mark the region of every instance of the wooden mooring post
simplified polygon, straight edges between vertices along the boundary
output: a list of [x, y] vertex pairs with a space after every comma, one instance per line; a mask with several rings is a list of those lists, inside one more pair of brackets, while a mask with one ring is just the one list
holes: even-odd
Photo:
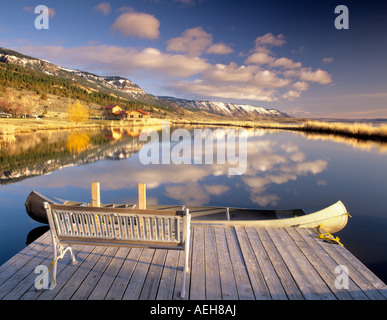
[[146, 209], [146, 184], [142, 183], [139, 183], [138, 186], [138, 201], [139, 209]]
[[100, 184], [99, 182], [95, 182], [93, 183], [92, 184], [92, 206], [95, 207], [99, 207], [101, 206], [100, 195]]

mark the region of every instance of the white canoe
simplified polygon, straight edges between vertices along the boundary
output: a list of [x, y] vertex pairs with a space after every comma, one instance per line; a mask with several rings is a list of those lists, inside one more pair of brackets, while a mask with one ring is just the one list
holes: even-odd
[[[277, 219], [249, 220], [227, 220], [223, 221], [219, 220], [215, 220], [193, 221], [194, 224], [206, 224], [227, 225], [231, 226], [244, 225], [262, 227], [285, 227], [319, 228], [317, 230], [322, 233], [328, 232], [332, 234], [338, 232], [344, 228], [347, 224], [349, 215], [344, 205], [340, 200], [332, 205], [323, 209], [309, 213], [305, 210], [301, 210], [306, 214], [300, 215], [294, 215], [293, 217], [285, 218], [281, 218], [281, 211], [276, 210], [277, 214]], [[287, 210], [287, 212], [291, 212], [293, 210]]]

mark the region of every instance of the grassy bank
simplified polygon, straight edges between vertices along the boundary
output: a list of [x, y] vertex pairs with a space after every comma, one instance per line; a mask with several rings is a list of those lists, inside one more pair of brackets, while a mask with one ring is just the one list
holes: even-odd
[[[39, 131], [54, 130], [84, 129], [88, 129], [106, 127], [122, 127], [131, 126], [130, 122], [126, 121], [98, 120], [88, 120], [84, 122], [76, 123], [70, 121], [65, 119], [51, 119], [47, 118], [39, 119], [27, 119], [9, 118], [0, 119], [0, 135], [15, 134], [31, 133]], [[161, 120], [156, 119], [152, 119], [145, 125], [154, 125], [161, 124]], [[135, 124], [140, 126], [145, 124], [139, 123]]]
[[362, 140], [387, 141], [387, 125], [383, 124], [379, 126], [373, 126], [372, 124], [362, 123], [331, 122], [315, 121], [310, 121], [298, 119], [287, 119], [279, 121], [272, 121], [268, 120], [258, 121], [179, 121], [178, 123], [184, 124], [201, 125], [207, 125], [234, 126], [247, 128], [270, 129], [274, 129], [296, 131], [341, 136], [355, 138]]
[[291, 125], [291, 126], [283, 124], [274, 124], [259, 126], [263, 128], [280, 129], [322, 134], [341, 136], [359, 139], [360, 140], [387, 141], [387, 125], [373, 126], [372, 124], [362, 123], [327, 122], [315, 121], [307, 121], [303, 123]]
[[387, 141], [387, 125], [384, 124], [380, 126], [373, 126], [372, 124], [362, 123], [344, 123], [336, 122], [332, 123], [315, 121], [308, 121], [304, 126], [303, 130], [308, 131], [333, 134], [340, 135], [344, 135], [350, 137], [355, 137], [361, 139], [372, 139], [383, 140]]

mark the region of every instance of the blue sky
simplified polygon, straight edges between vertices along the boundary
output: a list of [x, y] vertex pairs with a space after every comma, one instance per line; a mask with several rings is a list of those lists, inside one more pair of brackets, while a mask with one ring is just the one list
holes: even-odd
[[[387, 5], [380, 1], [300, 1], [150, 0], [121, 1], [117, 0], [56, 1], [52, 0], [30, 1], [3, 1], [0, 16], [0, 45], [65, 67], [83, 70], [102, 75], [118, 75], [127, 78], [140, 85], [146, 92], [157, 95], [170, 95], [183, 98], [241, 103], [278, 109], [299, 117], [387, 118]], [[34, 25], [36, 15], [33, 8], [41, 4], [50, 7], [49, 30], [37, 30]], [[334, 12], [337, 5], [347, 5], [349, 12], [349, 29], [335, 29], [334, 22], [337, 16]]]

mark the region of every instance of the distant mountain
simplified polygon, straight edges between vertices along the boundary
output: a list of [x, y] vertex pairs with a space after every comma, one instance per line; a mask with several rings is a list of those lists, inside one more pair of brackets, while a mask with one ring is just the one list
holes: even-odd
[[287, 114], [279, 111], [275, 109], [266, 109], [261, 107], [220, 102], [205, 101], [195, 100], [188, 100], [171, 97], [159, 96], [158, 98], [163, 100], [167, 100], [172, 102], [176, 104], [180, 107], [190, 110], [198, 110], [205, 111], [211, 113], [229, 117], [248, 118], [248, 117], [259, 118], [289, 118], [291, 117]]
[[161, 96], [157, 97], [147, 93], [136, 84], [125, 78], [118, 76], [99, 76], [88, 72], [61, 67], [53, 64], [45, 60], [35, 58], [4, 48], [0, 48], [0, 62], [12, 64], [70, 81], [80, 87], [84, 88], [89, 92], [100, 92], [105, 93], [130, 101], [138, 101], [166, 107], [170, 110], [178, 115], [185, 114], [184, 109], [193, 112], [199, 112], [202, 116], [214, 114], [228, 118], [290, 118], [287, 114], [274, 109], [267, 109], [260, 107], [220, 102], [179, 99], [180, 98]]

